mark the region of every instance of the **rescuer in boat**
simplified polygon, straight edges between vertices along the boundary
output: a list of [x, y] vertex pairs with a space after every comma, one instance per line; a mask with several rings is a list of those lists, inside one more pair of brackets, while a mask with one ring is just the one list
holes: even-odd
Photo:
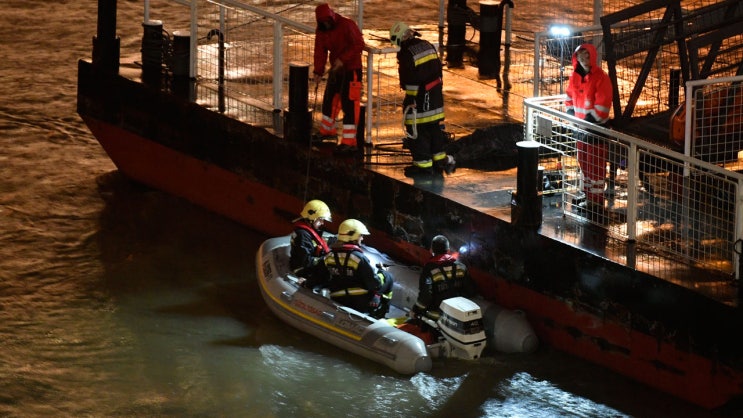
[[[613, 88], [609, 77], [598, 64], [598, 54], [594, 45], [587, 43], [578, 46], [573, 54], [572, 59], [574, 70], [570, 77], [566, 92], [567, 96], [565, 103], [567, 113], [588, 122], [607, 127], [612, 103]], [[606, 173], [607, 149], [607, 144], [593, 134], [577, 136], [577, 153], [578, 161], [583, 177], [583, 191], [587, 200], [579, 205], [590, 216], [604, 217], [604, 193]]]
[[324, 74], [326, 64], [329, 57], [330, 67], [322, 103], [322, 117], [319, 130], [320, 136], [324, 138], [337, 136], [335, 120], [342, 109], [343, 115], [343, 124], [341, 142], [334, 152], [347, 155], [357, 151], [357, 131], [360, 115], [360, 106], [362, 83], [362, 64], [361, 55], [365, 44], [362, 33], [354, 21], [333, 11], [326, 2], [316, 7], [315, 12], [317, 27], [315, 35], [314, 56], [314, 81], [317, 86]]
[[397, 54], [399, 81], [401, 87], [405, 92], [403, 103], [406, 134], [405, 146], [410, 149], [413, 161], [411, 166], [405, 168], [405, 176], [412, 177], [446, 173], [451, 174], [455, 169], [455, 161], [452, 155], [447, 155], [445, 148], [447, 137], [441, 124], [444, 120], [443, 78], [442, 64], [437, 51], [431, 43], [418, 37], [419, 33], [411, 29], [404, 22], [397, 22], [390, 28], [390, 39], [392, 44], [400, 48]]
[[294, 229], [291, 236], [290, 267], [294, 273], [304, 279], [303, 284], [308, 287], [314, 286], [323, 273], [323, 264], [324, 256], [330, 252], [329, 246], [321, 233], [325, 222], [332, 222], [331, 212], [327, 204], [320, 200], [311, 200], [305, 204], [299, 218], [293, 221]]
[[422, 316], [436, 322], [442, 314], [439, 308], [443, 300], [459, 296], [471, 298], [477, 294], [476, 286], [470, 276], [466, 266], [451, 254], [449, 241], [444, 235], [437, 235], [432, 240], [430, 248], [432, 256], [424, 265], [419, 278], [419, 294], [410, 314], [413, 319]]
[[329, 280], [327, 284], [332, 299], [339, 303], [377, 318], [383, 318], [388, 312], [392, 295], [393, 279], [390, 273], [381, 266], [372, 266], [369, 260], [364, 254], [360, 244], [364, 236], [370, 234], [368, 230], [363, 223], [355, 219], [347, 219], [339, 225], [337, 242], [332, 245], [330, 253], [325, 256], [324, 262]]

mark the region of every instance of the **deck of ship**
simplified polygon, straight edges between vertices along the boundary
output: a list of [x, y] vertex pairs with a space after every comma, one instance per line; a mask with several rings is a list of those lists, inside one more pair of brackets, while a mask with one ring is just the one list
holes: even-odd
[[[597, 256], [607, 262], [628, 266], [663, 280], [685, 287], [719, 302], [732, 306], [740, 306], [739, 289], [734, 278], [715, 270], [680, 262], [678, 256], [667, 253], [613, 236], [609, 230], [626, 230], [626, 224], [622, 216], [613, 216], [610, 208], [609, 226], [602, 228], [570, 214], [574, 209], [564, 203], [561, 193], [545, 193], [542, 198], [542, 222], [538, 229], [539, 234], [570, 245]], [[365, 167], [449, 199], [511, 223], [512, 193], [517, 187], [517, 168], [512, 168], [497, 171], [474, 168], [460, 167], [452, 174], [443, 178], [415, 179], [404, 177], [404, 167], [410, 163], [410, 156], [397, 144], [377, 144], [365, 160]], [[522, 99], [513, 95], [504, 99], [500, 92], [497, 96], [488, 95], [485, 102], [452, 103], [451, 99], [447, 99], [447, 130], [454, 131], [456, 137], [460, 138], [483, 126], [483, 121], [491, 125], [513, 121], [515, 116], [521, 116]], [[449, 88], [458, 91], [477, 91], [481, 81], [459, 75], [449, 70], [445, 76]], [[488, 115], [478, 114], [475, 122], [467, 109], [488, 109]], [[641, 198], [650, 203], [660, 198], [644, 193]], [[607, 207], [611, 208], [614, 202], [611, 194], [607, 193], [606, 200]], [[478, 100], [475, 94], [469, 100]], [[514, 106], [519, 110], [514, 116]]]
[[[560, 193], [544, 194], [542, 201], [542, 222], [537, 230], [542, 236], [559, 241], [591, 254], [606, 262], [629, 267], [702, 294], [711, 299], [730, 306], [740, 306], [739, 290], [735, 279], [718, 271], [679, 262], [678, 257], [614, 237], [609, 230], [590, 223], [578, 217], [566, 215], [572, 208], [564, 206]], [[410, 163], [410, 155], [402, 146], [402, 130], [400, 140], [375, 144], [359, 164], [366, 168], [414, 186], [510, 223], [512, 193], [517, 188], [517, 172], [516, 167], [497, 171], [459, 166], [454, 173], [443, 178], [413, 179], [405, 177], [403, 168]], [[472, 67], [445, 70], [446, 129], [458, 139], [470, 134], [477, 129], [522, 120], [523, 98], [516, 94], [492, 93], [494, 89], [483, 89], [483, 84], [492, 81], [477, 79], [477, 69]], [[122, 58], [121, 75], [141, 82], [141, 68], [137, 62], [139, 54]], [[266, 125], [257, 124], [278, 136], [283, 136], [282, 120], [277, 124], [276, 114], [256, 107], [255, 112], [265, 113]], [[333, 143], [311, 144], [319, 153], [332, 154]], [[613, 229], [622, 228], [623, 217], [610, 217]], [[467, 90], [474, 93], [466, 95], [466, 103], [459, 99]], [[658, 199], [649, 195], [646, 199]], [[611, 196], [607, 196], [609, 207]]]

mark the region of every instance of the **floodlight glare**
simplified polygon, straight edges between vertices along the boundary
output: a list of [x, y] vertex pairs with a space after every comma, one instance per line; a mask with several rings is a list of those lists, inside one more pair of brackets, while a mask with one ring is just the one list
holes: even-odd
[[557, 38], [560, 37], [565, 38], [563, 37], [568, 37], [572, 35], [572, 30], [570, 26], [564, 25], [554, 25], [550, 26], [549, 31], [550, 35]]

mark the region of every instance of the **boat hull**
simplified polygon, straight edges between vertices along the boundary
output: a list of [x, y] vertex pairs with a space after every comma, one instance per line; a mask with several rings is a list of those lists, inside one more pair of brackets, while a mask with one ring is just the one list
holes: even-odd
[[429, 371], [433, 365], [425, 344], [421, 339], [399, 329], [382, 320], [378, 320], [353, 310], [338, 305], [331, 300], [298, 285], [285, 277], [288, 271], [289, 249], [289, 236], [268, 239], [262, 244], [256, 255], [256, 266], [259, 286], [265, 301], [274, 314], [288, 324], [298, 329], [343, 349], [389, 367], [402, 374], [410, 374]]

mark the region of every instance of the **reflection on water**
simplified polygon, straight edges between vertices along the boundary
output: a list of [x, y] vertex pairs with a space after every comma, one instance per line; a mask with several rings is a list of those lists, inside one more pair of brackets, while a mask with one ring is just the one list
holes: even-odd
[[[261, 298], [255, 278], [254, 253], [264, 237], [174, 197], [133, 184], [114, 172], [98, 177], [98, 191], [105, 204], [99, 213], [97, 234], [83, 246], [78, 243], [67, 252], [75, 258], [99, 260], [82, 269], [70, 260], [38, 270], [35, 276], [5, 280], [2, 296], [2, 351], [0, 412], [10, 415], [179, 416], [332, 417], [345, 415], [406, 417], [417, 416], [530, 416], [561, 415], [604, 416], [613, 409], [570, 393], [527, 372], [538, 358], [531, 355], [492, 357], [476, 362], [437, 361], [433, 373], [405, 377], [292, 329], [272, 315]], [[545, 359], [556, 354], [544, 351]], [[71, 214], [66, 221], [77, 222]]]

